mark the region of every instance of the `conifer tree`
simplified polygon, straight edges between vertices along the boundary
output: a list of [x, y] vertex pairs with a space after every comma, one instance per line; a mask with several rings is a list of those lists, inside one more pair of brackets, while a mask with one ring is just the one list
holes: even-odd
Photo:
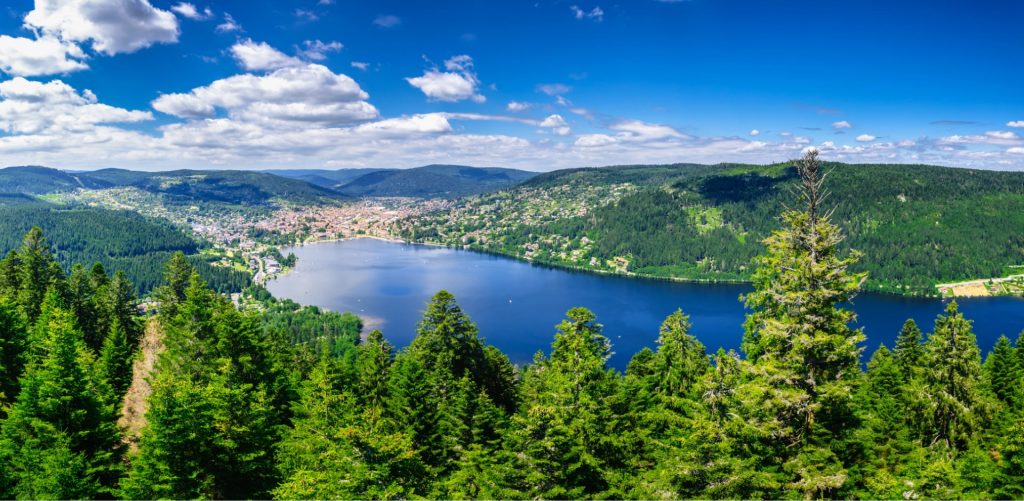
[[1024, 382], [1021, 369], [1014, 350], [1008, 338], [1004, 335], [999, 337], [996, 343], [986, 359], [984, 365], [985, 380], [991, 393], [1004, 404], [1010, 406], [1014, 405], [1021, 386]]
[[922, 333], [913, 319], [907, 319], [903, 325], [895, 343], [894, 350], [894, 354], [897, 362], [901, 368], [905, 379], [910, 379], [920, 367], [924, 352]]
[[13, 301], [4, 296], [0, 296], [0, 419], [2, 419], [6, 409], [16, 398], [20, 387], [19, 380], [26, 362], [27, 334], [22, 317]]
[[417, 481], [422, 476], [422, 466], [413, 450], [411, 441], [403, 433], [391, 433], [384, 429], [370, 429], [362, 419], [353, 395], [343, 388], [343, 379], [336, 361], [328, 357], [322, 357], [300, 389], [293, 425], [279, 445], [279, 467], [285, 479], [273, 492], [280, 499], [326, 499], [341, 498], [390, 499], [410, 497], [416, 494]]
[[38, 227], [33, 227], [25, 236], [17, 253], [17, 296], [18, 302], [29, 322], [34, 322], [39, 313], [45, 294], [55, 281], [62, 279], [63, 275], [51, 252], [49, 244]]
[[40, 319], [47, 323], [41, 330], [47, 333], [42, 340], [41, 358], [29, 366], [23, 379], [21, 391], [3, 426], [0, 441], [0, 463], [4, 463], [10, 485], [9, 494], [19, 498], [93, 498], [114, 495], [120, 470], [121, 444], [115, 422], [117, 410], [101, 397], [110, 391], [93, 377], [93, 360], [69, 311], [57, 308]]
[[614, 417], [609, 403], [616, 390], [617, 378], [605, 366], [612, 347], [592, 312], [583, 308], [573, 308], [567, 312], [567, 319], [558, 324], [550, 358], [538, 360], [527, 372], [524, 379], [522, 408], [513, 418], [509, 437], [511, 452], [518, 460], [514, 467], [518, 476], [513, 482], [524, 497], [562, 498], [598, 496], [609, 488], [606, 467], [616, 456], [616, 440], [608, 431]]
[[381, 331], [375, 329], [368, 335], [366, 340], [358, 346], [357, 362], [358, 368], [358, 390], [356, 394], [362, 406], [366, 408], [383, 409], [388, 397], [388, 384], [393, 353], [393, 346], [385, 340]]
[[131, 382], [132, 376], [132, 363], [134, 356], [133, 348], [128, 338], [128, 334], [118, 319], [114, 317], [100, 351], [98, 360], [100, 371], [113, 392], [113, 396], [118, 402], [123, 397]]
[[981, 425], [980, 421], [985, 415], [984, 404], [980, 390], [981, 376], [980, 353], [970, 322], [960, 313], [956, 301], [950, 301], [945, 310], [945, 315], [939, 315], [936, 321], [935, 328], [925, 344], [923, 377], [930, 404], [929, 413], [930, 444], [941, 443], [950, 448], [964, 451], [973, 434]]
[[800, 183], [798, 192], [804, 210], [788, 210], [783, 213], [784, 229], [776, 231], [765, 240], [767, 253], [755, 259], [757, 267], [753, 274], [754, 290], [746, 298], [746, 305], [752, 312], [746, 320], [743, 348], [749, 360], [750, 380], [740, 392], [747, 393], [748, 422], [762, 438], [778, 445], [774, 452], [790, 487], [812, 497], [828, 496], [844, 485], [847, 476], [837, 455], [847, 452], [842, 442], [856, 425], [851, 403], [853, 387], [859, 375], [859, 344], [864, 338], [863, 333], [848, 326], [854, 319], [853, 312], [838, 305], [847, 304], [858, 292], [866, 276], [849, 270], [860, 255], [854, 251], [849, 257], [840, 257], [839, 244], [843, 238], [839, 229], [829, 221], [830, 213], [822, 206], [828, 195], [823, 186], [826, 177], [817, 158], [817, 151], [811, 150], [796, 164]]

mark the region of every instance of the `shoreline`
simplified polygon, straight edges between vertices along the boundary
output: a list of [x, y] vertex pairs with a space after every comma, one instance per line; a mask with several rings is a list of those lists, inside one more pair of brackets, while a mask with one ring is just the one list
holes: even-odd
[[[538, 261], [496, 251], [453, 246], [432, 242], [410, 241], [397, 238], [372, 235], [356, 235], [356, 236], [308, 241], [292, 245], [286, 248], [291, 248], [323, 243], [340, 242], [362, 239], [369, 239], [398, 244], [418, 245], [480, 253], [515, 260], [537, 266], [564, 270], [573, 272], [634, 279], [681, 283], [702, 284], [730, 284], [734, 285], [751, 284], [750, 280], [734, 279], [709, 279], [676, 277], [653, 275], [631, 272], [621, 272], [595, 269], [565, 264]], [[929, 299], [938, 299], [942, 300], [962, 298], [976, 299], [986, 297], [1001, 297], [1000, 295], [978, 296], [946, 296], [940, 293], [930, 294], [913, 294], [871, 289], [865, 289], [861, 292], [908, 298]], [[274, 280], [291, 272], [290, 268], [274, 276]], [[1005, 295], [1009, 297], [1016, 297], [1012, 295]]]

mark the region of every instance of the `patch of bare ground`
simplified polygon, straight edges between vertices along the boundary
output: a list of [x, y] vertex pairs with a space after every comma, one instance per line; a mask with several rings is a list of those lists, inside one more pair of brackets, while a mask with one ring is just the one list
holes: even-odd
[[150, 318], [147, 322], [143, 336], [140, 343], [140, 354], [133, 364], [133, 374], [132, 381], [124, 400], [119, 421], [119, 425], [125, 430], [125, 441], [133, 452], [137, 446], [140, 434], [146, 423], [145, 417], [147, 401], [152, 391], [151, 380], [158, 354], [164, 350], [162, 329], [155, 318]]

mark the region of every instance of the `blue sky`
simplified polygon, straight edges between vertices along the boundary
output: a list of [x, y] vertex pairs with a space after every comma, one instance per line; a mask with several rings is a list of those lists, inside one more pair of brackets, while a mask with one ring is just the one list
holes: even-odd
[[608, 164], [737, 161], [765, 163], [790, 159], [811, 146], [828, 158], [851, 162], [914, 162], [995, 169], [1024, 169], [1024, 35], [1024, 2], [856, 2], [687, 0], [458, 2], [317, 0], [261, 1], [65, 0], [8, 0], [0, 13], [0, 165], [41, 164], [69, 168], [281, 168], [406, 167], [438, 162], [521, 167], [535, 170]]

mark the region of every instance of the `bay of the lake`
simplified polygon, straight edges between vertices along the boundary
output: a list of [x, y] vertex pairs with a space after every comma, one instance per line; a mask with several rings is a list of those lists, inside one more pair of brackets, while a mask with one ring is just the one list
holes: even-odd
[[[720, 347], [738, 349], [742, 338], [742, 325], [746, 312], [738, 296], [750, 290], [750, 285], [685, 283], [586, 273], [535, 265], [510, 258], [455, 249], [363, 239], [311, 244], [284, 250], [295, 253], [299, 261], [293, 271], [266, 284], [273, 296], [341, 312], [350, 311], [364, 318], [366, 332], [377, 327], [397, 346], [406, 346], [415, 335], [416, 324], [430, 296], [443, 288], [454, 294], [459, 304], [478, 326], [482, 337], [505, 352], [515, 363], [528, 363], [539, 349], [548, 352], [557, 325], [570, 307], [583, 306], [592, 309], [613, 344], [612, 366], [623, 369], [631, 356], [645, 346], [654, 346], [662, 320], [679, 307], [692, 318], [692, 332], [712, 353]], [[912, 317], [927, 334], [932, 328], [936, 316], [945, 308], [945, 300], [862, 293], [852, 304], [867, 337], [865, 359], [883, 342], [890, 348], [905, 319]], [[1002, 333], [1014, 339], [1024, 328], [1024, 300], [1017, 297], [959, 298], [960, 308], [972, 322], [983, 353], [987, 352]]]

